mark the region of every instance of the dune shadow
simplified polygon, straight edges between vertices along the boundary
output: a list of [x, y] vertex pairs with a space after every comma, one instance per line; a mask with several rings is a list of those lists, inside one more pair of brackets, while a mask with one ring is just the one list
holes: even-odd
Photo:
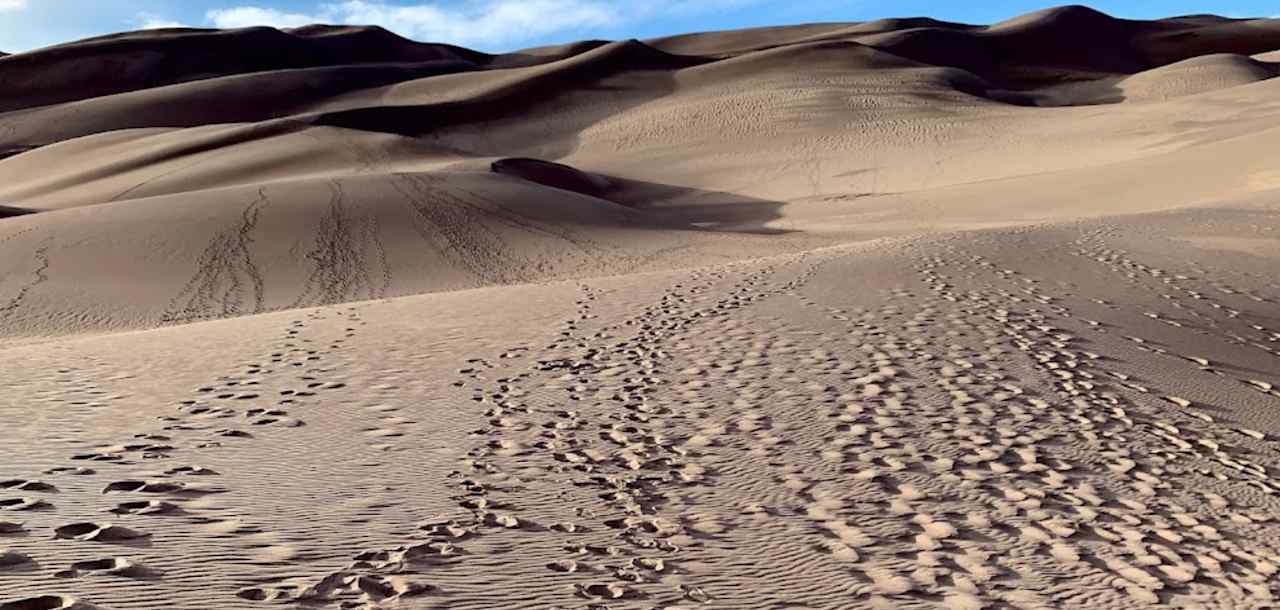
[[[769, 225], [782, 217], [781, 210], [786, 202], [763, 199], [722, 191], [717, 191], [623, 178], [583, 171], [571, 166], [536, 158], [508, 157], [491, 162], [489, 171], [510, 180], [534, 184], [591, 198], [603, 205], [612, 204], [625, 208], [630, 212], [623, 217], [613, 217], [608, 223], [625, 222], [629, 228], [663, 230], [681, 230], [772, 235], [797, 232]], [[589, 217], [581, 217], [578, 222], [590, 222]]]
[[787, 202], [763, 199], [728, 192], [693, 188], [660, 183], [610, 177], [611, 187], [601, 197], [643, 213], [660, 228], [766, 235], [790, 234], [797, 231], [769, 226], [783, 217], [781, 211]]
[[1069, 81], [1050, 85], [1039, 85], [1030, 87], [1001, 89], [995, 88], [987, 90], [983, 96], [995, 101], [1018, 106], [1052, 108], [1109, 105], [1123, 103], [1126, 99], [1125, 92], [1118, 86], [1122, 78], [1113, 76], [1086, 80]]
[[34, 211], [10, 206], [0, 205], [0, 219], [31, 214], [35, 213]]
[[0, 160], [15, 156], [39, 147], [32, 145], [14, 145], [12, 146], [0, 146]]
[[[474, 157], [528, 156], [552, 160], [562, 159], [577, 150], [581, 133], [607, 119], [676, 91], [676, 71], [706, 63], [709, 59], [665, 53], [633, 40], [599, 46], [546, 63], [518, 75], [513, 71], [511, 80], [487, 92], [455, 100], [402, 105], [379, 105], [306, 115], [304, 119], [316, 125], [385, 133], [422, 139]], [[534, 139], [516, 125], [543, 131]]]

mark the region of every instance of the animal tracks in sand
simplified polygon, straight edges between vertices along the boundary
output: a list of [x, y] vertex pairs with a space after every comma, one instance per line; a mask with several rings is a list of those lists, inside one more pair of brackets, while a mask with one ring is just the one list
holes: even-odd
[[[7, 576], [129, 609], [124, 593], [184, 586], [189, 568], [167, 559], [181, 547], [216, 549], [216, 561], [248, 567], [208, 589], [225, 607], [498, 607], [519, 596], [531, 608], [1215, 608], [1265, 608], [1277, 598], [1279, 501], [1275, 432], [1265, 422], [1242, 419], [1235, 405], [1269, 405], [1275, 390], [1257, 359], [1269, 359], [1266, 323], [1234, 295], [1211, 291], [1171, 272], [1128, 278], [1179, 298], [1130, 304], [1081, 277], [1070, 289], [1022, 264], [1020, 253], [998, 244], [938, 238], [886, 258], [894, 282], [849, 281], [883, 271], [847, 249], [682, 271], [642, 286], [608, 278], [553, 287], [563, 308], [540, 340], [521, 334], [484, 344], [407, 334], [374, 344], [359, 315], [337, 309], [289, 318], [249, 356], [176, 390], [173, 407], [106, 442], [54, 447], [62, 461], [4, 475], [0, 498], [21, 519], [0, 523], [0, 542], [13, 556]], [[267, 488], [315, 499], [304, 511], [317, 524], [301, 536], [261, 513], [288, 509]], [[1077, 248], [1099, 253], [1114, 237], [1083, 234]], [[1090, 272], [1112, 279], [1114, 269], [1096, 260]], [[262, 465], [233, 459], [240, 454], [266, 456]], [[332, 461], [293, 463], [291, 453]], [[1065, 245], [1051, 256], [1081, 258]], [[331, 444], [358, 458], [324, 452]], [[354, 473], [386, 472], [366, 482]], [[53, 545], [78, 554], [63, 560]]]

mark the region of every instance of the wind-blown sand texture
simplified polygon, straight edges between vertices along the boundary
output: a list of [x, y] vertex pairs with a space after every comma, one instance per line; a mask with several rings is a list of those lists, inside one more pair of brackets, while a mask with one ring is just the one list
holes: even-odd
[[0, 59], [0, 597], [0, 610], [202, 608], [637, 608], [1262, 609], [1280, 606], [1280, 64], [1280, 22], [1195, 16], [1137, 23], [1067, 6], [984, 27], [917, 19], [805, 25], [616, 42], [593, 41], [498, 55], [412, 42], [373, 28], [170, 30], [113, 35]]

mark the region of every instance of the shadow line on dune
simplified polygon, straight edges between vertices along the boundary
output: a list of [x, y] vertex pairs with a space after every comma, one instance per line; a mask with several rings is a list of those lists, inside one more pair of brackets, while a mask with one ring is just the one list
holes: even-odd
[[16, 207], [0, 205], [0, 218], [13, 217], [37, 213], [34, 211]]
[[655, 228], [693, 230], [712, 232], [769, 235], [791, 234], [798, 231], [769, 226], [771, 222], [782, 219], [782, 209], [787, 202], [762, 199], [729, 192], [694, 188], [660, 183], [609, 177], [614, 187], [602, 194], [601, 198], [638, 210], [655, 223]]

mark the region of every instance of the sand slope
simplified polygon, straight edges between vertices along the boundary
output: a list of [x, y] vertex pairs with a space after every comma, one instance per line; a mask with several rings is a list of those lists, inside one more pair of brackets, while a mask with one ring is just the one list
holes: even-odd
[[1276, 409], [1274, 278], [1251, 244], [1274, 243], [1274, 208], [1201, 211], [865, 244], [699, 269], [535, 286], [493, 288], [287, 312], [1, 350], [6, 369], [31, 368], [29, 375], [7, 378], [1, 412], [23, 447], [6, 462], [6, 564], [0, 600], [57, 594], [105, 608], [146, 608], [158, 603], [227, 608], [392, 603], [405, 608], [549, 608], [603, 603], [626, 609], [658, 606], [851, 608], [1024, 606], [1049, 608], [1266, 607], [1277, 593]]
[[691, 34], [646, 41], [585, 41], [497, 55], [405, 40], [374, 28], [174, 30], [119, 34], [1, 58], [0, 62], [0, 483], [0, 610], [204, 608], [521, 609], [1269, 609], [1280, 599], [1280, 169], [1278, 22], [1195, 15], [1155, 21], [1123, 21], [1083, 7], [1061, 7], [985, 26], [911, 18]]
[[1216, 54], [1193, 58], [1158, 68], [1123, 79], [1117, 85], [1127, 101], [1142, 101], [1159, 100], [1240, 86], [1276, 77], [1280, 72], [1276, 66], [1236, 54]]

